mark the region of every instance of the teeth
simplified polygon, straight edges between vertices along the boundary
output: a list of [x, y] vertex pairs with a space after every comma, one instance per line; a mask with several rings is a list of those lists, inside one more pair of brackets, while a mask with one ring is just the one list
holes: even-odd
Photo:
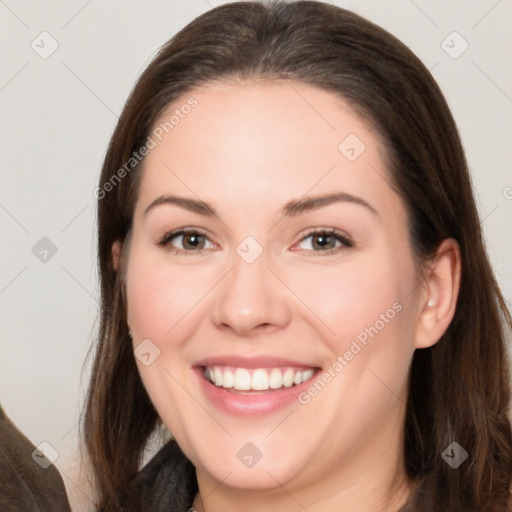
[[269, 379], [269, 387], [272, 389], [279, 389], [283, 384], [283, 380], [281, 371], [278, 369], [273, 369], [271, 372]]
[[242, 390], [247, 391], [251, 389], [251, 377], [248, 370], [241, 368], [237, 368], [235, 372], [234, 379], [234, 388], [238, 390]]
[[269, 389], [273, 389], [288, 388], [294, 385], [298, 385], [310, 379], [314, 374], [315, 370], [311, 368], [304, 370], [298, 370], [293, 368], [251, 369], [215, 366], [205, 368], [204, 372], [205, 378], [218, 387], [228, 388], [233, 388], [240, 391], [265, 391]]
[[262, 369], [258, 369], [253, 373], [251, 382], [251, 386], [253, 390], [267, 390], [269, 386], [269, 380], [268, 375], [266, 371]]
[[313, 368], [302, 372], [302, 382], [304, 382], [308, 380], [313, 376], [314, 372]]
[[292, 369], [287, 369], [283, 375], [282, 380], [284, 388], [285, 387], [291, 387], [293, 384], [294, 373]]
[[226, 370], [223, 374], [222, 382], [222, 386], [225, 388], [230, 388], [234, 387], [235, 379], [235, 377], [232, 371], [228, 370]]
[[216, 386], [222, 386], [223, 380], [223, 374], [219, 368], [214, 368], [214, 382]]

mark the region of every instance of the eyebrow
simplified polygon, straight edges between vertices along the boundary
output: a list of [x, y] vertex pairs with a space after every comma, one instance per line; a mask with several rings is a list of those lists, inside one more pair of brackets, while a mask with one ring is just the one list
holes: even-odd
[[[368, 202], [361, 198], [344, 192], [339, 192], [322, 195], [312, 196], [305, 197], [287, 202], [281, 210], [281, 217], [294, 217], [302, 214], [306, 212], [316, 210], [338, 202], [342, 202], [350, 203], [362, 206], [375, 215], [379, 215], [377, 211]], [[214, 207], [205, 201], [173, 195], [165, 195], [157, 198], [144, 210], [144, 217], [151, 210], [159, 205], [168, 204], [176, 205], [191, 212], [208, 217], [213, 217], [218, 215]]]

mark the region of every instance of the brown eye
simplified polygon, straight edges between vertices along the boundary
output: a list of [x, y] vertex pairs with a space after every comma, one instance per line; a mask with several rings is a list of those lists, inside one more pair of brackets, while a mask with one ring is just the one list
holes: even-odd
[[166, 248], [166, 249], [173, 250], [178, 254], [183, 253], [198, 253], [207, 248], [206, 246], [208, 239], [206, 235], [196, 230], [179, 230], [166, 234], [157, 244]]
[[321, 233], [312, 237], [313, 242], [313, 247], [315, 248], [326, 249], [335, 248], [337, 240], [332, 236], [328, 234]]
[[310, 248], [306, 247], [302, 247], [302, 249], [307, 251], [325, 254], [331, 254], [353, 246], [353, 244], [349, 238], [336, 231], [332, 230], [324, 231], [318, 230], [310, 233], [301, 239], [300, 244], [304, 243], [306, 240], [311, 239]]
[[185, 234], [181, 236], [183, 245], [185, 249], [201, 249], [205, 246], [205, 241], [203, 235], [199, 234]]

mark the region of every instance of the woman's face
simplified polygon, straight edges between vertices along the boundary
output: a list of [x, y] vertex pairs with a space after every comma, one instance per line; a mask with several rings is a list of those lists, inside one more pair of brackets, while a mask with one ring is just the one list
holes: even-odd
[[[415, 346], [415, 332], [420, 291], [408, 237], [406, 213], [402, 202], [390, 186], [379, 139], [346, 101], [326, 91], [299, 83], [213, 83], [176, 101], [154, 127], [152, 148], [146, 158], [135, 213], [126, 274], [128, 314], [140, 376], [157, 411], [201, 476], [235, 488], [270, 489], [283, 487], [290, 491], [312, 482], [343, 478], [355, 485], [374, 471], [386, 471], [398, 463], [409, 367]], [[174, 113], [175, 119], [163, 130], [162, 126]]]

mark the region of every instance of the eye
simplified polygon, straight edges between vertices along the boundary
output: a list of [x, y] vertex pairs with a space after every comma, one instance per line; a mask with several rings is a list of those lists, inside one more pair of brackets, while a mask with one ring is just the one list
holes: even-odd
[[[202, 232], [196, 229], [180, 229], [166, 234], [158, 243], [159, 246], [162, 246], [171, 250], [177, 254], [182, 254], [191, 255], [192, 253], [199, 254], [204, 250], [208, 248], [204, 246], [208, 240], [207, 236]], [[176, 243], [180, 244], [181, 248], [174, 245]], [[212, 247], [216, 247], [214, 243]]]
[[[165, 234], [163, 238], [156, 243], [161, 246], [172, 251], [176, 254], [185, 254], [183, 255], [201, 254], [205, 249], [218, 247], [214, 243], [210, 242], [206, 234], [197, 229], [188, 228], [174, 231]], [[333, 229], [315, 230], [304, 236], [299, 243], [299, 246], [309, 239], [312, 240], [309, 244], [312, 248], [299, 248], [308, 252], [314, 253], [319, 256], [323, 256], [333, 254], [347, 248], [353, 247], [353, 242], [345, 235]], [[210, 243], [212, 247], [206, 247], [206, 243]], [[182, 247], [175, 247], [177, 242]]]
[[311, 232], [302, 238], [299, 244], [303, 243], [309, 239], [312, 241], [308, 243], [312, 249], [305, 248], [305, 250], [317, 253], [315, 255], [328, 255], [336, 253], [347, 248], [353, 247], [353, 242], [345, 235], [333, 229], [327, 230], [317, 230]]

